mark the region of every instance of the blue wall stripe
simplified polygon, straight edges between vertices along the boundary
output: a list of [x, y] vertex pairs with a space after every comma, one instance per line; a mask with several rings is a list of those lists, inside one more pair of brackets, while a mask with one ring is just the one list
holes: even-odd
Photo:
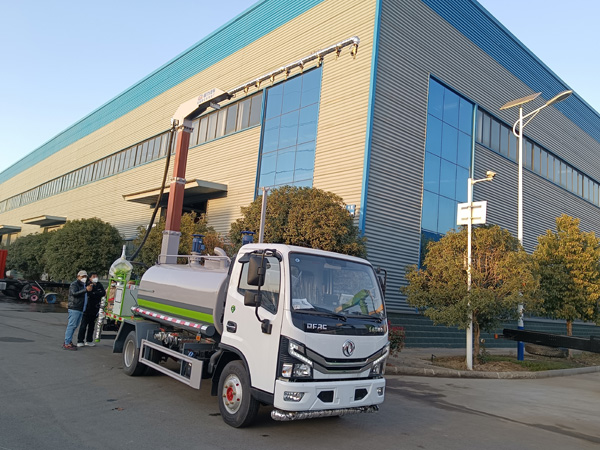
[[69, 145], [101, 128], [182, 82], [241, 49], [312, 8], [324, 0], [261, 0], [236, 17], [117, 96], [54, 137], [20, 160], [0, 173], [0, 183], [15, 176]]
[[[421, 0], [450, 24], [534, 91], [543, 93], [544, 98], [549, 99], [560, 92], [570, 88], [509, 31], [475, 0]], [[597, 141], [600, 142], [600, 115], [576, 93], [567, 101], [553, 105], [568, 118]]]
[[370, 166], [371, 150], [372, 136], [374, 117], [375, 95], [377, 72], [379, 39], [381, 16], [381, 6], [382, 0], [377, 0], [375, 18], [373, 47], [368, 104], [367, 123], [365, 146], [361, 200], [359, 220], [359, 230], [364, 234], [365, 230], [366, 214], [368, 189]]

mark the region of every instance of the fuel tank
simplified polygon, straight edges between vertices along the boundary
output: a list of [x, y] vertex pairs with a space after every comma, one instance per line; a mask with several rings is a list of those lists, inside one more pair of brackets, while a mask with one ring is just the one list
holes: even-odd
[[148, 269], [140, 281], [137, 302], [140, 307], [171, 316], [182, 318], [190, 321], [214, 325], [218, 333], [222, 334], [222, 317], [229, 278], [228, 273], [228, 261], [207, 261], [204, 265], [198, 264], [183, 265], [173, 264], [164, 264], [156, 265]]

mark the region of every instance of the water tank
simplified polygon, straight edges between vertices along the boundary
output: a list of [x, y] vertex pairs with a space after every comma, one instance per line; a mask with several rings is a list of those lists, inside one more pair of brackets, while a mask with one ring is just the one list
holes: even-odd
[[194, 265], [160, 264], [152, 267], [146, 271], [140, 282], [137, 302], [140, 307], [196, 322], [213, 324], [220, 334], [222, 330], [222, 317], [228, 279], [228, 264]]

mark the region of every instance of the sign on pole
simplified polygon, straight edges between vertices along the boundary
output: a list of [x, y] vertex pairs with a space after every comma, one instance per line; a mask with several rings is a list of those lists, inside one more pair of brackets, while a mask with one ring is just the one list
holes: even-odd
[[470, 218], [473, 225], [486, 223], [486, 219], [487, 201], [478, 201], [480, 202], [464, 203], [459, 203], [457, 213], [457, 225], [468, 225]]

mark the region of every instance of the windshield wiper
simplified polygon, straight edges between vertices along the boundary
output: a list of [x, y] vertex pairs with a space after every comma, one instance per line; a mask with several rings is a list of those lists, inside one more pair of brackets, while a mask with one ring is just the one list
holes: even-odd
[[355, 318], [361, 318], [368, 319], [379, 322], [380, 324], [383, 320], [382, 316], [377, 316], [365, 314], [357, 313], [351, 313], [347, 316]]
[[347, 321], [347, 317], [344, 315], [329, 311], [325, 310], [322, 310], [315, 308], [311, 309], [298, 309], [292, 310], [296, 313], [301, 313], [313, 315], [317, 315], [335, 318], [343, 321]]

